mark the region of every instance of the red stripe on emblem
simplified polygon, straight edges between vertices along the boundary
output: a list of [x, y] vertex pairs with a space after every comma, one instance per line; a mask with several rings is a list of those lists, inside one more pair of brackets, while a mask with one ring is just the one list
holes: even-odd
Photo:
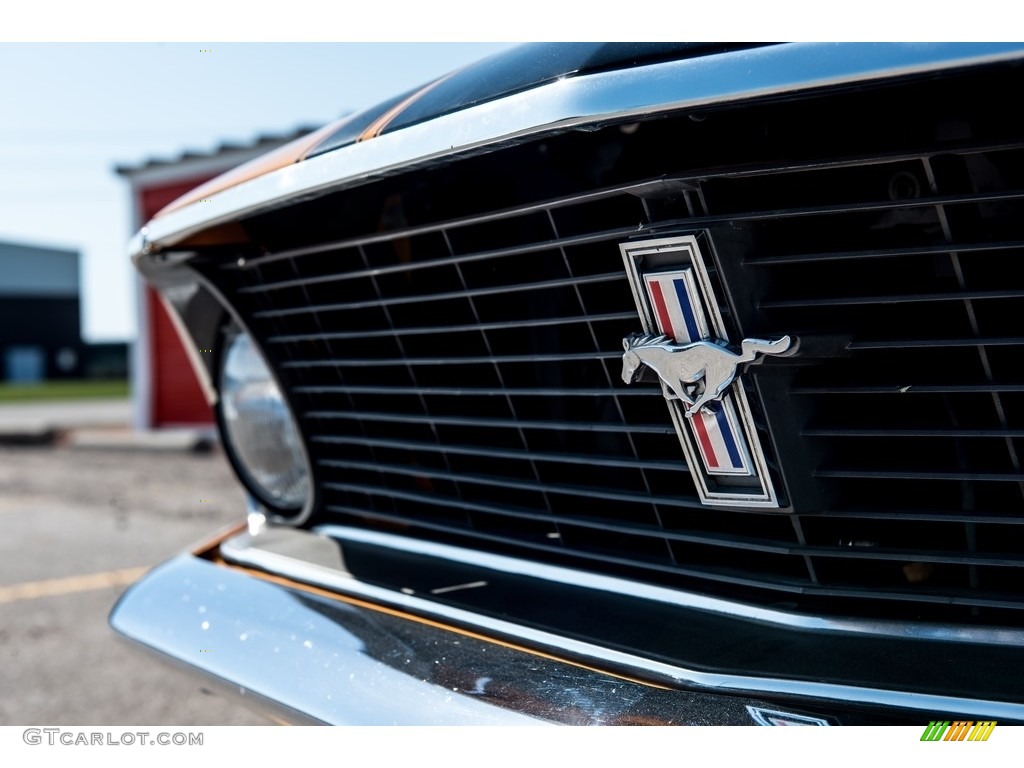
[[709, 468], [717, 468], [719, 465], [715, 452], [704, 423], [702, 413], [698, 412], [691, 419], [694, 428], [701, 446]]
[[670, 338], [674, 340], [676, 337], [670, 318], [660, 282], [651, 280], [649, 284], [656, 311], [658, 316], [661, 331]]

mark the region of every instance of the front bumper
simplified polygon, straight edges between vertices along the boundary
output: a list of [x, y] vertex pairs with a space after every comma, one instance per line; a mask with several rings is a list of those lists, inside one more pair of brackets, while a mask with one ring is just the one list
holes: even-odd
[[123, 596], [111, 614], [111, 625], [121, 634], [291, 722], [345, 724], [765, 724], [782, 719], [794, 724], [921, 724], [936, 719], [983, 719], [1024, 723], [1024, 703], [1011, 673], [1020, 648], [1013, 635], [977, 637], [942, 628], [920, 633], [822, 623], [785, 626], [764, 616], [729, 616], [714, 604], [669, 604], [658, 593], [616, 594], [609, 584], [574, 585], [500, 557], [481, 562], [445, 556], [453, 553], [402, 547], [411, 540], [337, 529], [314, 532], [270, 528], [232, 535], [157, 567]]

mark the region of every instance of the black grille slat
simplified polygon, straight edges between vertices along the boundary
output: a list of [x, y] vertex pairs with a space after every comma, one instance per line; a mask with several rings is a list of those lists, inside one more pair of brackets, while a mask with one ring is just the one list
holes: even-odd
[[[532, 483], [503, 477], [491, 477], [466, 473], [457, 473], [434, 470], [425, 467], [392, 465], [378, 462], [370, 463], [354, 461], [324, 459], [319, 461], [322, 466], [348, 468], [379, 472], [383, 474], [400, 474], [413, 477], [422, 477], [504, 488], [543, 492], [563, 496], [580, 496], [588, 498], [598, 498], [629, 503], [644, 503], [643, 497], [633, 494], [604, 491], [594, 487], [574, 487], [551, 484]], [[670, 507], [692, 508], [696, 506], [692, 499], [661, 496], [658, 503]], [[647, 533], [651, 535], [690, 541], [705, 540], [688, 538], [682, 534], [652, 527]], [[765, 546], [751, 542], [748, 548], [791, 553], [793, 549]], [[623, 532], [645, 533], [643, 526], [633, 526], [614, 529]], [[539, 458], [535, 453], [522, 456], [525, 461], [535, 461]], [[567, 517], [560, 522], [579, 522], [581, 518]], [[541, 519], [557, 519], [556, 516], [545, 516]], [[324, 487], [334, 487], [333, 483], [327, 482]]]
[[[627, 194], [639, 194], [645, 191], [655, 191], [676, 188], [680, 183], [671, 179], [655, 179], [572, 195], [523, 206], [455, 219], [444, 222], [448, 230], [517, 217], [536, 212]], [[399, 227], [385, 233], [369, 234], [269, 253], [245, 260], [240, 264], [234, 261], [222, 264], [220, 268], [231, 271], [241, 271], [254, 269], [266, 264], [320, 254], [340, 249], [353, 248], [388, 242], [398, 238], [409, 238], [438, 231], [435, 224], [423, 226]]]
[[888, 429], [823, 428], [809, 428], [802, 431], [805, 436], [832, 437], [847, 437], [851, 438], [868, 437], [953, 437], [962, 438], [1024, 437], [1024, 429], [910, 429], [906, 428]]
[[442, 357], [428, 358], [410, 357], [394, 359], [355, 359], [337, 358], [330, 360], [293, 360], [283, 364], [283, 368], [334, 367], [340, 365], [345, 365], [365, 367], [370, 366], [406, 366], [426, 365], [430, 366], [445, 365], [476, 365], [488, 363], [523, 363], [585, 361], [620, 358], [622, 353], [609, 353], [599, 354], [580, 353], [576, 354], [548, 355], [536, 355], [532, 356], [522, 355], [464, 357]]
[[990, 243], [968, 243], [944, 244], [935, 246], [827, 252], [821, 253], [778, 255], [765, 257], [753, 257], [744, 259], [744, 265], [770, 267], [806, 263], [849, 260], [856, 261], [871, 259], [887, 259], [904, 258], [910, 256], [926, 256], [945, 255], [952, 251], [963, 254], [986, 253], [1024, 249], [1024, 241], [1005, 242], [1005, 241]]
[[842, 305], [893, 303], [946, 302], [953, 301], [1024, 298], [1024, 289], [1002, 290], [924, 294], [889, 295], [881, 294], [866, 296], [845, 297], [841, 296], [809, 299], [779, 299], [763, 302], [762, 307], [767, 309], [778, 308], [827, 307]]
[[548, 290], [557, 288], [574, 287], [579, 283], [604, 283], [621, 280], [621, 275], [614, 273], [609, 274], [589, 276], [585, 278], [554, 280], [541, 283], [528, 283], [492, 288], [483, 288], [417, 296], [395, 297], [384, 299], [323, 305], [293, 307], [286, 309], [266, 310], [255, 313], [256, 318], [275, 318], [298, 314], [312, 314], [324, 312], [350, 311], [371, 308], [383, 308], [408, 304], [427, 303], [487, 296], [498, 294], [536, 290]]
[[[766, 209], [751, 211], [740, 211], [721, 215], [710, 214], [693, 217], [689, 219], [658, 222], [651, 227], [652, 235], [664, 229], [684, 226], [709, 228], [717, 225], [741, 223], [752, 223], [812, 217], [824, 217], [845, 214], [870, 213], [926, 208], [944, 205], [963, 205], [975, 203], [1024, 200], [1024, 190], [1010, 193], [998, 195], [958, 195], [929, 198], [917, 198], [907, 201], [870, 201], [829, 205], [811, 205], [782, 209]], [[644, 228], [639, 228], [634, 234], [644, 233]]]
[[349, 281], [361, 278], [410, 273], [420, 270], [468, 264], [498, 258], [541, 252], [562, 247], [605, 242], [611, 240], [620, 240], [635, 234], [635, 228], [623, 228], [592, 234], [526, 244], [518, 246], [440, 259], [388, 266], [381, 266], [339, 274], [335, 274], [250, 286], [240, 289], [239, 293], [265, 293], [288, 288]]
[[[684, 114], [642, 123], [635, 136], [614, 125], [506, 146], [301, 202], [248, 220], [254, 245], [242, 260], [213, 251], [200, 265], [264, 345], [304, 430], [319, 493], [313, 521], [363, 525], [555, 562], [753, 602], [812, 612], [984, 623], [989, 608], [1024, 616], [1024, 474], [1016, 458], [1024, 444], [1024, 379], [1015, 359], [1024, 343], [1024, 281], [1014, 266], [1024, 252], [1024, 123], [982, 96], [989, 83], [964, 75], [707, 110], [699, 122]], [[742, 378], [785, 510], [709, 509], [700, 503], [658, 384], [620, 382], [622, 338], [641, 329], [618, 247], [624, 241], [702, 233], [721, 314], [733, 340], [791, 334], [801, 339], [797, 357], [749, 367]], [[991, 76], [1013, 89], [1022, 77], [1009, 70]]]
[[322, 340], [336, 340], [378, 338], [388, 338], [397, 335], [433, 335], [449, 333], [462, 333], [476, 331], [501, 330], [581, 323], [589, 323], [609, 321], [627, 321], [632, 322], [635, 318], [635, 313], [606, 313], [590, 317], [540, 318], [530, 321], [495, 322], [456, 326], [425, 326], [414, 328], [396, 328], [351, 332], [315, 333], [285, 336], [270, 336], [265, 341], [275, 344]]
[[[403, 395], [410, 394], [440, 396], [504, 396], [555, 397], [604, 397], [613, 395], [610, 389], [569, 389], [509, 388], [503, 389], [420, 387], [401, 387], [317, 386], [303, 386], [295, 388], [294, 392], [306, 394], [328, 394], [333, 393], [356, 394]], [[624, 392], [614, 391], [615, 397], [652, 397], [652, 392], [633, 390]], [[653, 397], [659, 397], [661, 393], [654, 393]]]
[[[613, 395], [613, 390], [607, 389], [531, 388], [502, 388], [494, 389], [472, 388], [414, 387], [307, 386], [294, 387], [294, 392], [306, 394], [336, 393], [355, 394], [407, 395], [466, 396], [505, 396], [576, 397], [605, 397]], [[614, 391], [614, 396], [660, 397], [660, 393], [634, 389], [636, 390]]]
[[583, 431], [611, 431], [627, 433], [676, 435], [671, 426], [633, 424], [627, 425], [590, 422], [507, 420], [465, 417], [419, 416], [413, 415], [369, 412], [321, 411], [310, 411], [302, 415], [309, 419], [332, 419], [365, 421], [426, 423], [448, 425], [458, 425], [485, 428], [533, 429]]
[[794, 387], [792, 393], [799, 395], [832, 394], [847, 394], [851, 395], [864, 394], [896, 394], [905, 395], [973, 393], [1016, 392], [1024, 392], [1024, 384], [1016, 383], [1004, 383], [1002, 384], [919, 384], [845, 385], [823, 386], [802, 386]]
[[885, 340], [864, 340], [851, 342], [847, 348], [851, 350], [935, 348], [967, 346], [1017, 346], [1024, 345], [1024, 337], [999, 337], [988, 336], [984, 337], [951, 339], [907, 339]]
[[[801, 554], [809, 556], [906, 561], [909, 554], [916, 562], [961, 563], [1015, 567], [1024, 567], [1024, 563], [1018, 558], [999, 557], [995, 555], [966, 557], [961, 553], [923, 550], [905, 551], [890, 551], [874, 548], [854, 551], [850, 548], [829, 548], [770, 543], [738, 537], [717, 536], [713, 538], [665, 530], [659, 527], [638, 525], [618, 526], [581, 517], [543, 516], [535, 519], [549, 520], [569, 524], [599, 527], [605, 530], [635, 535], [645, 535], [712, 546], [729, 547], [782, 554]], [[536, 485], [513, 481], [507, 478], [487, 477], [430, 470], [423, 467], [412, 467], [353, 461], [321, 460], [320, 464], [327, 467], [346, 468], [437, 479], [458, 480], [465, 483], [505, 487], [516, 487], [528, 490], [540, 490]], [[547, 492], [563, 495], [594, 495], [594, 488], [573, 489], [546, 485]], [[627, 501], [636, 499], [622, 494], [609, 494], [605, 497]], [[325, 482], [325, 488], [346, 488], [345, 484]], [[672, 499], [662, 499], [671, 505]], [[686, 502], [677, 506], [691, 506]]]
[[949, 481], [972, 480], [988, 482], [1024, 482], [1024, 473], [959, 472], [955, 471], [916, 471], [903, 469], [897, 470], [870, 469], [858, 468], [826, 468], [817, 469], [816, 475], [823, 477], [850, 478], [887, 478], [910, 481], [917, 480], [944, 480]]
[[[733, 584], [751, 587], [768, 587], [775, 590], [792, 593], [801, 593], [807, 589], [802, 583], [767, 582], [754, 578], [745, 578], [727, 573], [675, 567], [656, 562], [647, 562], [643, 568], [671, 576], [688, 576], [728, 584]], [[328, 504], [327, 510], [352, 515], [359, 519], [371, 518], [390, 523], [409, 522], [406, 517], [340, 505]], [[635, 561], [605, 553], [592, 553], [585, 550], [581, 550], [573, 556], [596, 563], [612, 563], [628, 567], [636, 566]], [[467, 533], [464, 529], [455, 528], [425, 521], [417, 521], [416, 526], [422, 529], [454, 534]], [[542, 552], [557, 556], [564, 554], [564, 549], [530, 542], [526, 545], [535, 552]], [[481, 531], [472, 531], [473, 538], [504, 544], [509, 542], [508, 538]], [[505, 514], [501, 509], [490, 509], [496, 514]], [[469, 505], [473, 508], [483, 508], [479, 505]]]
[[983, 524], [992, 523], [1018, 525], [1024, 525], [1024, 517], [1019, 517], [1012, 514], [999, 515], [988, 512], [972, 512], [968, 513], [938, 510], [927, 512], [899, 510], [876, 510], [838, 508], [821, 512], [820, 518], [833, 518], [843, 520], [873, 519], [888, 520], [904, 520], [926, 522], [943, 522], [962, 523], [967, 522]]
[[[528, 509], [513, 507], [493, 502], [485, 502], [448, 499], [425, 492], [363, 484], [327, 481], [323, 484], [326, 489], [340, 491], [349, 491], [391, 499], [399, 499], [434, 506], [447, 506], [495, 515], [499, 515], [551, 524], [553, 531], [558, 524], [578, 526], [607, 532], [642, 536], [649, 532], [653, 538], [662, 538], [666, 532], [645, 531], [644, 526], [627, 526], [597, 519], [539, 512]], [[699, 508], [699, 501], [687, 504], [680, 500], [677, 506]], [[719, 546], [726, 546], [723, 542]]]
[[[572, 236], [482, 252], [458, 255], [447, 258], [387, 266], [381, 266], [343, 273], [265, 283], [239, 288], [239, 294], [266, 293], [289, 288], [346, 281], [369, 277], [485, 261], [491, 259], [537, 252], [557, 248], [621, 239], [636, 235], [638, 228], [621, 228], [585, 235]], [[916, 199], [900, 205], [889, 202], [866, 203], [837, 206], [822, 206], [783, 210], [766, 210], [732, 214], [727, 217], [717, 216], [695, 217], [687, 223], [692, 226], [707, 226], [733, 221], [746, 221], [787, 217], [870, 211], [880, 208], [886, 210], [902, 207], [910, 208], [1006, 200], [1024, 198], [1024, 191], [1008, 195], [949, 196], [944, 198]], [[289, 257], [285, 254], [270, 254], [267, 258], [250, 260], [249, 265], [261, 264], [273, 257], [280, 259], [350, 248], [375, 242], [386, 242], [394, 239], [395, 235], [332, 244], [330, 248], [306, 249], [301, 253]], [[948, 246], [943, 249], [902, 249], [889, 253], [871, 252], [869, 257], [920, 255], [961, 249]], [[750, 262], [758, 264], [790, 263], [795, 260], [802, 261], [816, 260], [810, 257], [791, 256], [757, 260]], [[825, 259], [864, 258], [865, 252], [850, 254], [831, 254], [818, 256]], [[989, 250], [996, 246], [974, 245], [965, 247], [966, 251]], [[658, 228], [666, 226], [666, 222], [659, 222]], [[997, 247], [1004, 249], [1009, 246], [1004, 243]], [[416, 234], [433, 230], [418, 230]]]
[[[928, 197], [918, 197], [906, 200], [868, 201], [830, 205], [812, 205], [784, 209], [749, 211], [737, 211], [728, 215], [728, 221], [746, 221], [781, 218], [828, 215], [860, 212], [887, 211], [906, 209], [1007, 201], [1024, 199], [1024, 191], [1014, 190], [1006, 192], [986, 194], [944, 195]], [[695, 222], [700, 225], [720, 223], [723, 219], [721, 215], [696, 218]]]
[[[537, 211], [548, 210], [613, 197], [624, 193], [638, 195], [648, 191], [652, 193], [676, 189], [683, 191], [692, 189], [693, 180], [684, 176], [643, 180], [633, 183], [555, 198], [531, 205], [527, 205], [449, 220], [445, 225], [449, 228], [467, 227], [484, 222], [519, 216]], [[713, 166], [703, 171], [702, 177], [737, 178], [850, 167], [883, 162], [892, 163], [917, 159], [929, 150], [926, 146], [895, 151], [880, 151], [859, 155], [854, 153], [845, 158], [831, 157], [824, 159], [790, 159], [783, 168], [771, 163], [752, 163], [746, 167]], [[400, 227], [386, 233], [367, 234], [270, 253], [246, 259], [240, 264], [233, 260], [220, 265], [221, 269], [232, 271], [253, 269], [265, 264], [304, 257], [342, 248], [358, 247], [387, 241], [401, 237], [413, 237], [435, 231], [434, 225]], [[985, 142], [946, 141], [943, 150], [952, 155], [968, 155], [986, 152], [999, 152], [1017, 149], [1023, 145], [1018, 141], [1009, 140]]]
[[627, 468], [652, 469], [670, 472], [677, 471], [684, 472], [688, 469], [683, 461], [667, 462], [603, 456], [595, 454], [580, 455], [504, 450], [494, 448], [448, 444], [441, 446], [432, 444], [398, 440], [379, 440], [355, 437], [314, 436], [310, 440], [317, 442], [387, 448], [409, 451], [447, 452], [454, 454], [493, 458], [576, 464]]

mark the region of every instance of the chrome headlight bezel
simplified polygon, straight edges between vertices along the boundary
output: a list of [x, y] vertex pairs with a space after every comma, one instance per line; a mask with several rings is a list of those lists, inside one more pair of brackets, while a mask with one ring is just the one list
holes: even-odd
[[[217, 394], [215, 413], [225, 452], [236, 474], [250, 495], [272, 514], [291, 519], [304, 515], [311, 507], [313, 488], [311, 466], [299, 426], [289, 402], [262, 350], [250, 334], [233, 324], [221, 332], [214, 374]], [[253, 401], [248, 404], [250, 411], [243, 419], [251, 419], [263, 409], [264, 423], [239, 421], [237, 395], [243, 392]], [[268, 463], [266, 452], [282, 448], [278, 461]], [[282, 457], [291, 461], [291, 468], [280, 465]], [[236, 369], [229, 377], [229, 365]]]

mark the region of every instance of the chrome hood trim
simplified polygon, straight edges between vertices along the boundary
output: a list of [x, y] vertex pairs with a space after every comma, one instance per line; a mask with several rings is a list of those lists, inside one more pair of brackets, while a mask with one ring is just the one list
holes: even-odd
[[339, 149], [266, 174], [216, 194], [210, 202], [191, 205], [155, 219], [131, 240], [130, 255], [137, 260], [149, 251], [165, 249], [206, 228], [301, 198], [364, 183], [367, 179], [443, 157], [468, 152], [528, 136], [608, 121], [627, 120], [664, 112], [853, 83], [1023, 58], [1024, 45], [1007, 43], [865, 43], [843, 44], [796, 43], [719, 54], [564, 79]]

